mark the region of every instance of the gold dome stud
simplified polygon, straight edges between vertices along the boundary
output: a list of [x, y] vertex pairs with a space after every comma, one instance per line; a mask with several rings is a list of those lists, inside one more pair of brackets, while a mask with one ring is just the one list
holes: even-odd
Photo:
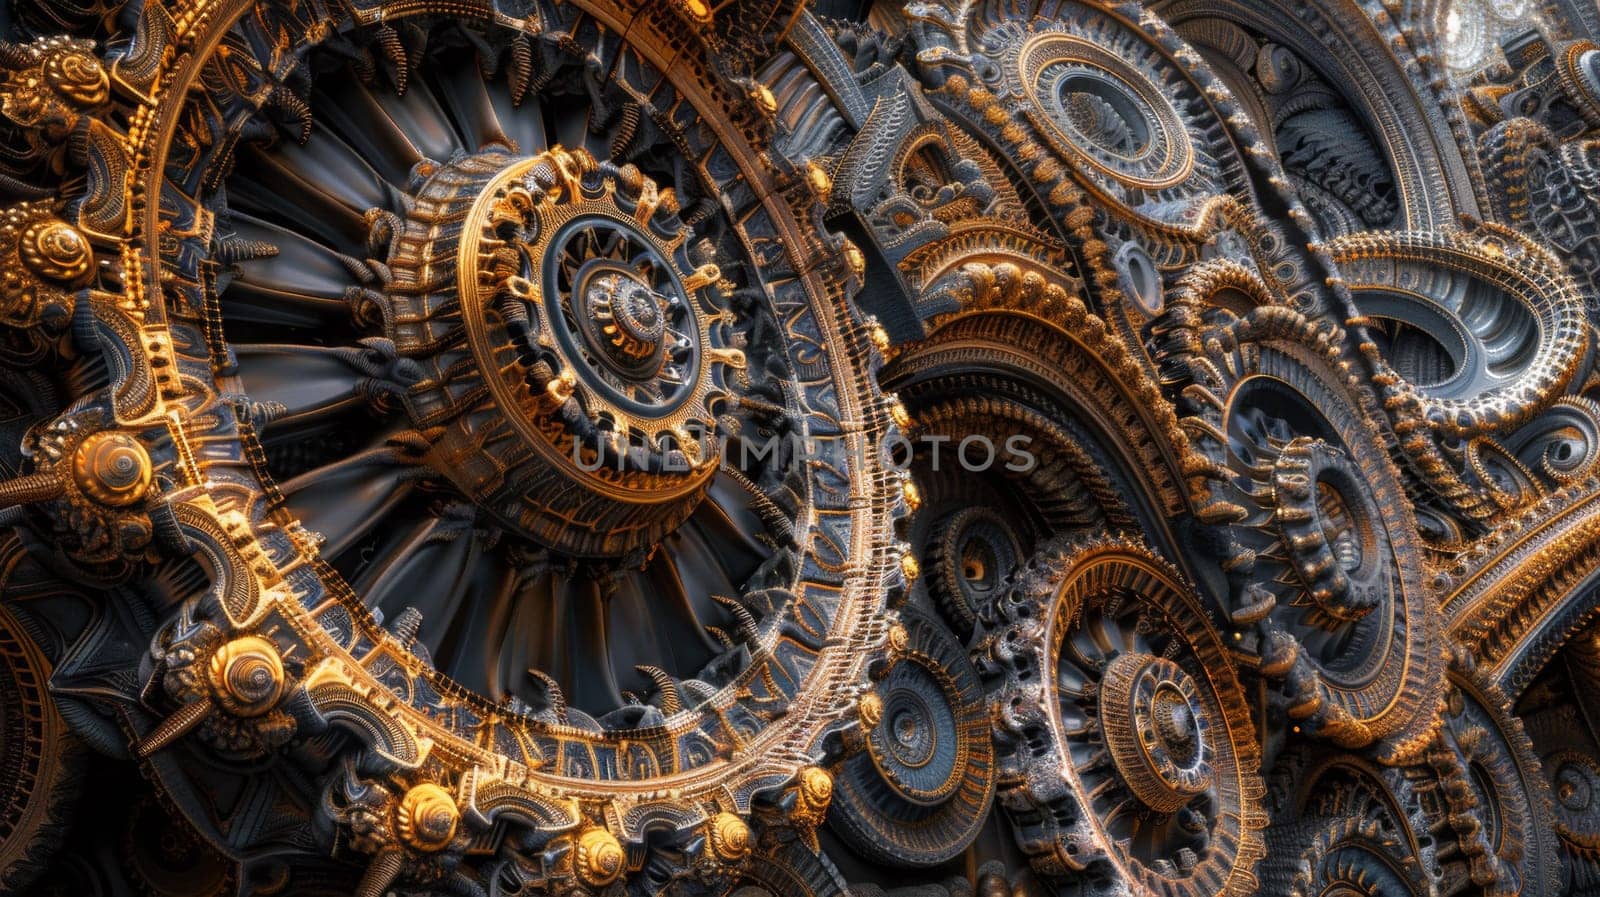
[[910, 476], [906, 475], [902, 481], [902, 494], [908, 508], [914, 512], [922, 506], [922, 496], [919, 488]]
[[859, 699], [857, 709], [863, 730], [875, 729], [882, 719], [884, 707], [882, 697], [877, 692], [868, 692]]
[[764, 112], [769, 115], [775, 114], [777, 110], [777, 100], [771, 89], [764, 85], [760, 85], [751, 92], [751, 97]]
[[821, 813], [825, 811], [831, 801], [833, 789], [833, 777], [825, 770], [814, 765], [801, 770], [798, 779], [798, 793], [801, 803], [807, 808]]
[[860, 248], [853, 242], [846, 240], [843, 249], [847, 263], [852, 273], [859, 278], [864, 274], [866, 267], [866, 257]]
[[901, 570], [908, 584], [916, 581], [921, 573], [920, 563], [909, 546], [903, 546], [900, 558]]
[[875, 348], [882, 352], [886, 352], [892, 345], [891, 339], [885, 328], [874, 318], [870, 318], [868, 324], [868, 335]]
[[574, 861], [577, 875], [584, 883], [594, 887], [605, 886], [616, 880], [624, 870], [626, 856], [620, 843], [609, 831], [600, 827], [591, 827], [582, 832], [578, 837]]
[[901, 622], [895, 622], [890, 627], [888, 635], [888, 647], [896, 654], [904, 653], [909, 645], [909, 632]]
[[436, 852], [445, 848], [454, 840], [459, 825], [461, 813], [453, 797], [442, 786], [432, 783], [423, 783], [413, 787], [406, 792], [396, 812], [395, 824], [398, 836], [408, 846], [421, 852]]
[[827, 202], [831, 195], [832, 185], [832, 180], [827, 170], [822, 166], [813, 161], [808, 161], [806, 165], [806, 174], [808, 183], [813, 191], [823, 202]]
[[912, 422], [911, 416], [904, 406], [897, 397], [890, 396], [888, 400], [890, 416], [896, 426], [903, 430], [909, 428]]

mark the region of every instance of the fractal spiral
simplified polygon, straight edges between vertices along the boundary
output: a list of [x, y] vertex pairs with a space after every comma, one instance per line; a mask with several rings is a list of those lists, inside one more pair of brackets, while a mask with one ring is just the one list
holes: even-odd
[[1595, 0], [0, 0], [0, 897], [1600, 897], [1600, 3]]

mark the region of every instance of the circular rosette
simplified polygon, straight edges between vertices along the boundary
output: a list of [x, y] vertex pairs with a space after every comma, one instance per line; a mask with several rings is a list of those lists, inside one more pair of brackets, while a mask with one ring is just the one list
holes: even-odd
[[1214, 148], [1221, 129], [1212, 108], [1167, 49], [1135, 25], [1104, 9], [1068, 4], [1054, 21], [1038, 21], [1029, 26], [1004, 24], [983, 35], [983, 45], [995, 57], [1002, 90], [1020, 100], [1027, 118], [1097, 196], [1137, 219], [1163, 224], [1189, 224], [1190, 202], [1221, 193], [1225, 179]]
[[1442, 681], [1442, 657], [1429, 645], [1438, 630], [1437, 609], [1423, 588], [1419, 537], [1397, 475], [1350, 374], [1338, 362], [1342, 336], [1283, 309], [1260, 309], [1215, 328], [1174, 328], [1163, 335], [1162, 363], [1179, 397], [1181, 424], [1206, 460], [1191, 467], [1197, 517], [1218, 528], [1214, 582], [1228, 591], [1228, 613], [1237, 631], [1236, 647], [1258, 655], [1262, 673], [1287, 681], [1288, 713], [1295, 723], [1349, 748], [1392, 738], [1397, 745], [1428, 734]]
[[1457, 766], [1442, 789], [1446, 817], [1452, 821], [1474, 884], [1491, 894], [1552, 895], [1560, 892], [1560, 862], [1555, 831], [1549, 823], [1555, 810], [1550, 785], [1520, 719], [1513, 713], [1509, 699], [1486, 673], [1480, 672], [1465, 651], [1458, 649], [1448, 674], [1452, 690], [1447, 698], [1442, 735], [1446, 749], [1454, 750]]
[[978, 676], [960, 643], [942, 624], [914, 612], [901, 611], [906, 637], [904, 647], [893, 649], [892, 666], [863, 701], [862, 726], [866, 733], [861, 750], [841, 764], [829, 813], [830, 824], [854, 850], [873, 861], [898, 866], [932, 866], [955, 857], [977, 836], [989, 813], [995, 786], [995, 767], [988, 709]]
[[[692, 267], [675, 199], [633, 166], [596, 161], [587, 150], [555, 147], [529, 157], [491, 148], [428, 173], [398, 230], [386, 209], [367, 213], [377, 223], [374, 239], [387, 244], [388, 283], [383, 293], [361, 294], [357, 311], [378, 318], [397, 355], [418, 364], [423, 376], [404, 397], [410, 418], [425, 429], [437, 467], [460, 491], [525, 536], [572, 555], [612, 556], [653, 544], [684, 521], [703, 497], [719, 462], [717, 424], [733, 369], [744, 366], [743, 352], [728, 346], [722, 310], [707, 289], [722, 278], [715, 264]], [[476, 369], [463, 371], [461, 354], [440, 336], [455, 330], [465, 341]]]
[[[1590, 340], [1585, 302], [1562, 261], [1547, 249], [1510, 229], [1486, 224], [1473, 233], [1363, 233], [1340, 238], [1327, 245], [1351, 293], [1381, 367], [1399, 381], [1390, 390], [1410, 393], [1418, 400], [1418, 411], [1434, 428], [1453, 438], [1507, 431], [1528, 420], [1555, 400], [1579, 371]], [[1412, 407], [1391, 400], [1392, 408]]]
[[1254, 891], [1254, 866], [1263, 854], [1259, 755], [1248, 705], [1223, 643], [1198, 596], [1172, 567], [1141, 546], [1124, 541], [1052, 542], [1018, 572], [1015, 585], [985, 616], [975, 656], [992, 689], [1004, 805], [1011, 810], [1020, 845], [1041, 873], [1080, 882], [1090, 892], [1195, 895], [1238, 895]]
[[1353, 818], [1326, 823], [1300, 858], [1300, 867], [1289, 892], [1296, 897], [1423, 897], [1432, 893], [1420, 865], [1391, 834], [1386, 832], [1376, 821]]
[[1502, 491], [1514, 495], [1535, 496], [1544, 484], [1560, 487], [1574, 484], [1593, 474], [1600, 459], [1600, 407], [1589, 398], [1565, 395], [1531, 421], [1494, 444], [1486, 437], [1468, 443], [1480, 458], [1486, 457], [1491, 465], [1500, 455], [1498, 467], [1492, 467], [1486, 479]]

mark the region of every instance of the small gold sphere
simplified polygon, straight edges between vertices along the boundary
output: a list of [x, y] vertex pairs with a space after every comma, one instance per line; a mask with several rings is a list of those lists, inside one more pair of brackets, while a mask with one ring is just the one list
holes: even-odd
[[863, 729], [870, 730], [876, 728], [883, 718], [883, 701], [880, 695], [875, 692], [868, 692], [860, 698], [858, 705], [858, 713]]
[[859, 277], [865, 272], [866, 264], [865, 254], [853, 242], [846, 240], [844, 244], [844, 253], [848, 264], [853, 274]]
[[891, 339], [885, 328], [880, 324], [875, 321], [873, 321], [869, 329], [869, 336], [875, 348], [882, 352], [886, 352], [891, 346]]
[[134, 504], [143, 497], [151, 484], [153, 473], [151, 459], [141, 443], [127, 434], [114, 432], [100, 432], [89, 436], [78, 448], [73, 458], [73, 476], [80, 490], [90, 499], [105, 505], [120, 507]]
[[910, 427], [912, 420], [909, 413], [901, 402], [896, 398], [891, 398], [889, 404], [889, 410], [891, 418], [897, 427], [905, 429]]
[[444, 849], [454, 840], [460, 820], [460, 812], [451, 794], [438, 784], [424, 783], [413, 787], [406, 792], [398, 808], [395, 821], [397, 834], [406, 845], [422, 852], [434, 852]]
[[712, 11], [709, 5], [703, 0], [684, 0], [684, 9], [695, 19], [702, 22], [709, 22], [712, 18]]
[[826, 169], [815, 162], [807, 162], [807, 179], [814, 193], [825, 202], [831, 194], [832, 184], [831, 177]]
[[909, 645], [909, 632], [902, 623], [896, 622], [891, 625], [888, 635], [888, 644], [891, 650], [897, 653], [904, 653]]
[[920, 490], [915, 483], [910, 477], [906, 477], [902, 483], [902, 491], [903, 497], [909, 509], [915, 511], [921, 507], [922, 503], [922, 496]]
[[604, 828], [592, 827], [587, 829], [578, 837], [575, 860], [575, 868], [580, 880], [591, 886], [604, 886], [616, 880], [623, 872], [626, 857], [622, 847], [616, 838]]
[[748, 856], [751, 850], [751, 832], [746, 822], [735, 814], [720, 811], [707, 822], [708, 835], [711, 848], [718, 859], [725, 862], [736, 862]]
[[576, 374], [569, 369], [561, 372], [558, 376], [551, 379], [546, 385], [546, 393], [557, 404], [565, 403], [573, 394], [576, 386]]
[[211, 657], [208, 673], [213, 692], [218, 704], [226, 711], [238, 717], [254, 717], [267, 713], [277, 704], [282, 695], [285, 683], [285, 673], [276, 646], [265, 638], [251, 635], [235, 639], [221, 646]]
[[777, 102], [775, 97], [771, 90], [766, 85], [760, 85], [752, 93], [752, 97], [759, 106], [768, 114], [774, 114], [777, 110]]
[[915, 555], [907, 546], [901, 554], [900, 560], [902, 572], [908, 583], [913, 582], [920, 576], [921, 571], [920, 564]]

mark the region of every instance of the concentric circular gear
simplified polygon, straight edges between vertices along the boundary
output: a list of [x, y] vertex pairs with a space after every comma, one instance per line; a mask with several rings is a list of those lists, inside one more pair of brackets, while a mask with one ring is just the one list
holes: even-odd
[[947, 620], [961, 631], [970, 633], [980, 610], [1000, 594], [1010, 573], [1023, 559], [1023, 550], [1011, 521], [995, 509], [981, 506], [969, 506], [945, 511], [933, 525], [927, 538], [925, 548], [927, 588]]
[[[683, 523], [705, 495], [720, 459], [718, 424], [733, 371], [743, 367], [743, 352], [728, 346], [723, 310], [707, 295], [721, 276], [713, 263], [689, 271], [688, 232], [677, 215], [676, 200], [634, 167], [596, 161], [586, 150], [556, 146], [530, 157], [493, 148], [414, 175], [421, 183], [398, 232], [382, 208], [371, 211], [374, 243], [387, 243], [387, 283], [381, 293], [361, 294], [397, 354], [422, 367], [423, 377], [405, 396], [407, 412], [431, 444], [431, 463], [473, 501], [538, 543], [575, 556], [616, 556], [651, 546]], [[446, 333], [462, 332], [476, 368], [465, 369]]]
[[1347, 819], [1328, 823], [1302, 855], [1299, 870], [1290, 892], [1295, 897], [1423, 897], [1431, 893], [1419, 864], [1375, 820]]
[[[1333, 240], [1328, 246], [1373, 341], [1366, 349], [1383, 372], [1398, 380], [1386, 388], [1391, 407], [1420, 414], [1442, 436], [1456, 439], [1511, 430], [1554, 402], [1578, 372], [1591, 341], [1585, 302], [1562, 259], [1534, 240], [1503, 226], [1486, 225], [1467, 233], [1362, 233]], [[1416, 407], [1402, 406], [1395, 397], [1408, 392]]]
[[1192, 469], [1198, 517], [1222, 533], [1215, 546], [1219, 577], [1227, 582], [1229, 615], [1238, 632], [1237, 647], [1258, 655], [1263, 674], [1287, 681], [1288, 714], [1295, 722], [1348, 748], [1386, 740], [1396, 752], [1415, 747], [1431, 735], [1443, 683], [1442, 656], [1432, 644], [1439, 630], [1437, 606], [1423, 585], [1419, 537], [1396, 472], [1368, 418], [1370, 412], [1347, 369], [1337, 365], [1343, 334], [1282, 308], [1263, 308], [1210, 325], [1194, 306], [1175, 311], [1161, 337], [1163, 364], [1180, 396], [1183, 425], [1207, 460]]
[[1289, 739], [1287, 748], [1274, 758], [1268, 778], [1268, 801], [1273, 823], [1267, 831], [1268, 856], [1260, 866], [1261, 893], [1288, 893], [1296, 877], [1304, 871], [1303, 860], [1332, 823], [1354, 820], [1368, 827], [1368, 833], [1389, 845], [1387, 851], [1398, 864], [1417, 869], [1424, 893], [1456, 893], [1468, 882], [1453, 841], [1439, 834], [1439, 821], [1447, 812], [1441, 809], [1442, 783], [1455, 767], [1435, 752], [1404, 765], [1381, 762], [1370, 752], [1348, 752], [1321, 740]]
[[1042, 874], [1073, 881], [1090, 892], [1238, 896], [1255, 890], [1254, 866], [1263, 854], [1259, 754], [1243, 691], [1219, 635], [1191, 587], [1166, 563], [1136, 543], [1052, 541], [1021, 570], [1009, 592], [985, 613], [975, 657], [991, 689], [1000, 757], [1002, 802], [1011, 812], [1019, 844]]
[[1550, 784], [1520, 720], [1512, 712], [1511, 703], [1493, 679], [1481, 671], [1464, 649], [1456, 649], [1449, 671], [1452, 690], [1448, 696], [1441, 739], [1459, 763], [1459, 772], [1444, 783], [1443, 794], [1474, 884], [1488, 893], [1530, 895], [1556, 894], [1561, 891], [1559, 855], [1555, 830], [1550, 824], [1559, 795], [1552, 799]]
[[1298, 436], [1285, 445], [1273, 464], [1270, 482], [1275, 527], [1292, 570], [1314, 604], [1334, 621], [1348, 623], [1359, 619], [1382, 604], [1389, 552], [1377, 509], [1360, 474], [1342, 452], [1320, 440]]
[[1582, 750], [1564, 749], [1546, 755], [1541, 761], [1549, 779], [1554, 797], [1554, 828], [1569, 863], [1581, 865], [1588, 871], [1600, 868], [1600, 762]]
[[933, 866], [957, 856], [972, 842], [987, 819], [994, 794], [996, 770], [988, 709], [978, 676], [960, 643], [943, 625], [914, 611], [900, 612], [906, 635], [904, 646], [892, 649], [891, 667], [865, 699], [870, 710], [863, 711], [864, 747], [841, 765], [829, 811], [831, 825], [858, 854], [894, 866]]
[[1064, 4], [1049, 19], [983, 21], [977, 41], [989, 63], [975, 67], [983, 87], [1018, 108], [1051, 148], [1074, 169], [1080, 182], [1098, 198], [1131, 219], [1162, 229], [1193, 225], [1197, 203], [1222, 193], [1230, 174], [1223, 169], [1230, 149], [1219, 145], [1219, 121], [1208, 100], [1170, 56], [1176, 48], [1141, 30], [1150, 24], [1125, 21], [1118, 11], [1088, 4]]

